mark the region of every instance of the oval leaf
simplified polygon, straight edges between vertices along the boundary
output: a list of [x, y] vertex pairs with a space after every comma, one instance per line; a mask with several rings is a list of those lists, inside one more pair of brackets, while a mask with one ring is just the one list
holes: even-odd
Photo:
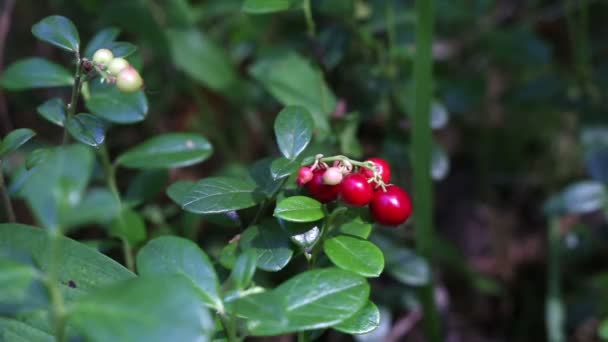
[[208, 305], [221, 311], [223, 308], [217, 275], [213, 266], [207, 255], [193, 242], [183, 238], [171, 236], [163, 236], [150, 241], [140, 250], [137, 256], [137, 269], [141, 275], [182, 274], [192, 281], [202, 295], [204, 301]]
[[90, 59], [93, 55], [98, 49], [105, 48], [109, 47], [116, 38], [120, 33], [120, 30], [117, 28], [111, 27], [103, 29], [97, 33], [94, 37], [90, 39], [85, 49], [84, 56]]
[[109, 45], [109, 49], [113, 52], [115, 58], [116, 57], [120, 57], [124, 58], [127, 57], [133, 53], [137, 50], [137, 47], [133, 44], [126, 42], [113, 42]]
[[78, 31], [73, 23], [68, 19], [62, 16], [54, 15], [45, 18], [32, 26], [32, 33], [39, 39], [66, 50], [77, 52], [79, 49], [79, 44], [80, 44]]
[[169, 196], [185, 210], [196, 213], [203, 214], [207, 214], [222, 213], [252, 207], [263, 200], [264, 196], [258, 192], [256, 184], [247, 179], [243, 179], [226, 177], [213, 177], [204, 179], [196, 183], [189, 191], [185, 191], [186, 183], [176, 183], [175, 187], [172, 185], [168, 190]]
[[146, 117], [148, 110], [148, 101], [143, 91], [141, 90], [134, 93], [124, 93], [120, 91], [114, 85], [110, 86], [106, 84], [100, 85], [91, 86], [91, 96], [86, 101], [86, 106], [90, 112], [101, 117], [110, 122], [121, 124], [128, 124], [141, 121]]
[[377, 306], [369, 300], [368, 303], [352, 317], [344, 321], [333, 327], [335, 329], [344, 333], [351, 334], [363, 334], [368, 333], [376, 329], [380, 323], [380, 312]]
[[274, 160], [271, 164], [270, 169], [270, 173], [274, 180], [279, 180], [289, 176], [293, 173], [297, 171], [301, 163], [297, 160], [292, 160], [285, 158], [279, 158]]
[[412, 286], [419, 286], [427, 284], [431, 279], [431, 271], [426, 260], [419, 256], [413, 251], [406, 247], [398, 245], [393, 242], [388, 238], [380, 235], [373, 235], [372, 239], [381, 249], [384, 253], [387, 272], [396, 279], [404, 284]]
[[[248, 302], [258, 309], [247, 315], [248, 320], [247, 325], [252, 335], [261, 336], [275, 335], [304, 330], [321, 329], [335, 325], [351, 317], [356, 313], [368, 302], [369, 290], [369, 285], [364, 278], [351, 272], [338, 269], [332, 268], [314, 270], [299, 274], [284, 283], [274, 290], [262, 294], [245, 297]], [[276, 315], [260, 315], [259, 312], [275, 311], [280, 310]], [[281, 303], [279, 309], [275, 303]], [[266, 308], [273, 310], [264, 310]]]
[[240, 244], [242, 249], [246, 250], [250, 249], [255, 250], [257, 257], [257, 267], [263, 270], [275, 272], [281, 270], [288, 264], [294, 252], [289, 247], [289, 237], [274, 220], [266, 220], [259, 226], [253, 226], [249, 228], [241, 235]]
[[65, 125], [68, 131], [73, 138], [82, 143], [95, 147], [99, 147], [105, 141], [106, 126], [105, 122], [90, 114], [85, 113], [81, 113], [67, 119]]
[[125, 208], [112, 222], [110, 225], [110, 233], [114, 236], [125, 239], [128, 241], [131, 246], [135, 246], [146, 239], [146, 234], [145, 223], [141, 215], [131, 209]]
[[38, 112], [44, 119], [56, 125], [63, 127], [66, 116], [66, 106], [64, 102], [61, 98], [54, 98], [45, 102], [36, 108]]
[[179, 341], [209, 341], [213, 330], [213, 322], [209, 313], [202, 305], [201, 299], [189, 280], [182, 276], [174, 275], [170, 276], [148, 276], [126, 281], [101, 290], [78, 300], [71, 309], [67, 320], [73, 327], [84, 335], [87, 341], [146, 341], [151, 342], [172, 340]]
[[0, 158], [16, 150], [37, 134], [30, 129], [26, 128], [22, 128], [11, 131], [2, 141], [0, 145]]
[[235, 285], [236, 289], [243, 290], [249, 286], [252, 280], [255, 273], [257, 261], [257, 257], [255, 249], [247, 249], [241, 254], [237, 257], [231, 273], [231, 278]]
[[181, 133], [171, 133], [155, 137], [127, 151], [117, 158], [117, 164], [130, 168], [147, 169], [172, 168], [189, 166], [204, 161], [212, 154], [213, 150], [212, 146], [204, 137], [195, 134]]
[[288, 10], [291, 6], [292, 0], [245, 0], [242, 7], [243, 11], [250, 14], [262, 14], [271, 13]]
[[309, 197], [303, 196], [295, 196], [286, 198], [280, 202], [279, 202], [274, 211], [274, 216], [287, 221], [296, 222], [310, 222], [322, 219], [325, 215], [321, 203], [318, 201]]
[[382, 252], [377, 246], [370, 242], [359, 238], [344, 235], [331, 238], [324, 242], [324, 252], [335, 265], [339, 267], [356, 273], [366, 277], [378, 277], [381, 273], [384, 267], [384, 257]]
[[21, 90], [33, 88], [38, 88], [62, 86], [71, 86], [74, 81], [73, 76], [66, 69], [59, 65], [42, 58], [34, 57], [17, 61], [6, 68], [0, 81], [1, 86], [9, 90]]
[[282, 110], [277, 117], [274, 123], [274, 129], [277, 143], [282, 154], [289, 159], [294, 159], [307, 147], [311, 140], [314, 123], [310, 114], [305, 108], [297, 106], [289, 106]]

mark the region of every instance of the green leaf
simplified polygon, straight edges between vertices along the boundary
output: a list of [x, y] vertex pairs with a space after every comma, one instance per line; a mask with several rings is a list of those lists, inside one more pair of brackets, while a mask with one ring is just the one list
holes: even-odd
[[0, 317], [0, 341], [9, 342], [55, 342], [56, 340], [52, 335], [45, 331], [14, 319], [6, 317]]
[[271, 161], [268, 157], [255, 162], [249, 169], [249, 174], [252, 180], [258, 185], [259, 191], [265, 194], [269, 198], [273, 197], [280, 189], [282, 184], [282, 181], [273, 177], [271, 173]]
[[249, 69], [250, 74], [257, 80], [281, 103], [286, 106], [294, 105], [306, 108], [312, 116], [317, 130], [324, 134], [329, 133], [328, 115], [335, 109], [336, 103], [335, 97], [325, 82], [321, 73], [317, 68], [312, 66], [307, 60], [295, 53], [290, 53], [279, 58], [268, 59], [259, 61]]
[[36, 108], [38, 112], [44, 119], [56, 125], [63, 127], [66, 116], [66, 106], [64, 102], [61, 98], [54, 98], [45, 102]]
[[115, 40], [120, 33], [120, 31], [118, 28], [111, 27], [100, 30], [93, 38], [91, 38], [85, 49], [84, 56], [91, 59], [93, 55], [98, 49], [110, 47], [111, 43]]
[[274, 216], [287, 221], [296, 222], [310, 222], [322, 219], [325, 215], [321, 203], [314, 199], [304, 196], [293, 196], [284, 199], [278, 203], [274, 211]]
[[229, 270], [233, 268], [236, 261], [237, 256], [238, 244], [237, 242], [230, 242], [222, 248], [219, 256], [218, 261], [223, 267]]
[[34, 150], [29, 153], [26, 159], [25, 164], [26, 170], [30, 170], [46, 160], [51, 153], [48, 148], [40, 148]]
[[170, 133], [152, 138], [141, 144], [125, 152], [117, 158], [117, 163], [125, 167], [141, 169], [175, 168], [189, 166], [206, 160], [212, 153], [213, 149], [210, 143], [203, 137], [197, 134], [181, 133]]
[[278, 145], [281, 152], [286, 158], [293, 160], [307, 147], [311, 140], [314, 127], [314, 123], [309, 113], [305, 108], [297, 106], [288, 106], [279, 113], [274, 123], [274, 130]]
[[96, 148], [103, 144], [105, 139], [106, 127], [106, 123], [95, 116], [87, 113], [81, 113], [68, 118], [65, 123], [66, 128], [72, 137], [78, 141], [85, 144]]
[[206, 304], [221, 311], [223, 307], [217, 275], [213, 266], [207, 255], [193, 242], [183, 238], [171, 236], [163, 236], [150, 241], [140, 250], [137, 256], [137, 268], [141, 275], [145, 275], [181, 274], [188, 278], [197, 288]]
[[294, 0], [245, 0], [242, 7], [243, 11], [250, 14], [264, 14], [278, 12], [287, 10], [294, 7]]
[[74, 24], [68, 19], [62, 16], [54, 15], [45, 18], [32, 26], [32, 34], [41, 40], [66, 50], [76, 52], [79, 50], [80, 41], [78, 32]]
[[353, 316], [333, 327], [335, 329], [341, 332], [354, 335], [359, 334], [366, 334], [376, 329], [380, 323], [380, 313], [376, 305], [369, 300], [366, 305]]
[[109, 44], [109, 48], [113, 53], [115, 58], [121, 57], [123, 58], [127, 57], [132, 54], [137, 50], [137, 48], [134, 44], [126, 42], [111, 42], [113, 43]]
[[145, 170], [137, 174], [131, 181], [127, 189], [124, 199], [129, 205], [138, 205], [146, 201], [150, 201], [152, 200], [165, 189], [168, 181], [168, 172], [165, 170], [153, 169], [155, 170]]
[[0, 157], [6, 156], [8, 154], [16, 150], [36, 135], [36, 133], [30, 129], [26, 128], [22, 128], [11, 131], [2, 141], [0, 145]]
[[[198, 82], [212, 89], [221, 91], [226, 90], [236, 81], [237, 77], [236, 72], [233, 66], [230, 62], [230, 58], [223, 49], [198, 30], [193, 28], [188, 30], [172, 29], [168, 29], [166, 33], [173, 61], [177, 68], [181, 70]], [[184, 46], [189, 47], [184, 50]]]
[[11, 306], [18, 306], [26, 301], [30, 295], [28, 290], [32, 286], [39, 276], [37, 270], [30, 265], [9, 259], [9, 258], [0, 254], [0, 288], [3, 288], [0, 292], [0, 313], [6, 313], [7, 305], [10, 313]]
[[240, 243], [242, 249], [246, 250], [251, 249], [255, 250], [257, 257], [257, 267], [263, 270], [275, 272], [284, 268], [292, 258], [293, 252], [290, 248], [289, 237], [275, 220], [270, 219], [262, 222], [262, 225], [249, 227], [241, 236]]
[[[134, 274], [110, 258], [76, 241], [63, 237], [59, 237], [59, 245], [57, 259], [57, 274], [61, 289], [70, 289], [67, 283], [71, 280], [75, 285], [79, 292], [87, 292], [126, 279], [133, 278]], [[0, 224], [0, 250], [12, 250], [27, 253], [42, 272], [47, 272], [49, 265], [49, 249], [48, 232], [42, 229], [20, 224]]]
[[321, 229], [322, 221], [300, 223], [284, 221], [285, 220], [279, 220], [281, 227], [290, 235], [290, 239], [297, 245], [303, 248], [310, 248], [314, 246], [318, 241], [321, 236]]
[[257, 257], [256, 250], [252, 249], [246, 249], [243, 253], [238, 256], [233, 267], [231, 274], [231, 278], [234, 282], [236, 289], [241, 290], [246, 289], [250, 284], [252, 280], [255, 273], [257, 261]]
[[384, 253], [387, 272], [393, 277], [404, 284], [412, 286], [421, 286], [427, 284], [431, 278], [431, 272], [427, 262], [410, 249], [396, 244], [386, 237], [377, 234], [372, 236], [372, 241], [378, 245]]
[[90, 83], [91, 95], [86, 101], [86, 106], [90, 112], [110, 122], [120, 124], [128, 124], [138, 122], [144, 120], [148, 111], [148, 102], [143, 90], [132, 93], [124, 93], [118, 90], [114, 85], [100, 84], [93, 86], [94, 83]]
[[112, 235], [117, 237], [126, 239], [131, 246], [135, 246], [146, 239], [146, 235], [145, 222], [139, 213], [125, 207], [120, 214], [112, 221], [109, 228]]
[[350, 235], [362, 238], [363, 239], [367, 239], [371, 232], [372, 228], [372, 224], [364, 221], [357, 217], [355, 219], [340, 225], [339, 229], [342, 234]]
[[61, 66], [42, 58], [34, 57], [20, 60], [12, 64], [6, 68], [0, 81], [0, 86], [10, 90], [21, 90], [33, 88], [39, 88], [63, 86], [71, 86], [74, 81], [73, 76], [66, 69]]
[[345, 235], [341, 235], [324, 241], [324, 252], [335, 265], [339, 267], [356, 273], [366, 277], [377, 277], [381, 274], [384, 267], [384, 257], [381, 250], [377, 246], [370, 242], [362, 239]]
[[274, 180], [279, 180], [289, 176], [293, 173], [297, 171], [300, 165], [300, 161], [296, 159], [292, 160], [284, 158], [279, 158], [274, 160], [271, 164], [270, 169], [271, 174]]
[[27, 177], [19, 191], [18, 195], [26, 199], [37, 221], [43, 226], [50, 229], [63, 228], [65, 212], [70, 208], [76, 207], [81, 201], [92, 173], [94, 162], [94, 156], [90, 148], [84, 145], [72, 145], [48, 149], [48, 156], [34, 168], [28, 172]]
[[[297, 331], [326, 328], [338, 324], [354, 315], [368, 302], [369, 286], [365, 278], [344, 270], [331, 268], [308, 271], [300, 274], [287, 281], [274, 290], [264, 293], [248, 296], [237, 301], [236, 305], [237, 313], [242, 314], [248, 319], [247, 324], [249, 331], [256, 336], [265, 336], [282, 334]], [[255, 306], [256, 310], [244, 310], [238, 305], [247, 302], [250, 308]], [[275, 310], [275, 315], [259, 314]]]
[[109, 190], [100, 188], [90, 190], [76, 206], [67, 209], [62, 212], [62, 225], [67, 229], [87, 224], [106, 224], [115, 218], [120, 213], [120, 204], [114, 196]]
[[608, 340], [608, 319], [604, 319], [600, 324], [598, 329], [598, 333], [599, 337], [603, 340]]
[[97, 342], [106, 341], [131, 341], [164, 342], [169, 340], [182, 341], [209, 341], [213, 331], [213, 322], [209, 312], [205, 309], [198, 293], [189, 280], [179, 274], [170, 276], [148, 276], [126, 281], [101, 290], [78, 300], [71, 309], [67, 321], [78, 331], [82, 333], [87, 341]]
[[247, 179], [234, 178], [228, 177], [211, 177], [199, 181], [188, 191], [184, 191], [184, 183], [178, 183], [169, 187], [168, 192], [169, 196], [185, 210], [188, 211], [201, 214], [210, 214], [227, 212], [252, 207], [260, 202], [265, 198], [257, 190], [256, 184]]

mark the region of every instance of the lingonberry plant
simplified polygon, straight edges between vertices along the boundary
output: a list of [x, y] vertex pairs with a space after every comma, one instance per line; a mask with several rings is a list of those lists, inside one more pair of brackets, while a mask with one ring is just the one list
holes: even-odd
[[[369, 278], [378, 277], [386, 266], [382, 249], [396, 249], [388, 239], [368, 240], [373, 224], [401, 227], [413, 211], [407, 192], [391, 182], [391, 166], [382, 158], [359, 161], [342, 155], [330, 156], [312, 152], [310, 146], [316, 126], [312, 114], [302, 106], [286, 106], [274, 120], [274, 135], [282, 157], [262, 160], [249, 167], [249, 176], [219, 175], [195, 181], [176, 181], [166, 189], [167, 196], [180, 208], [219, 225], [244, 229], [211, 257], [192, 240], [175, 235], [147, 237], [146, 221], [163, 222], [163, 214], [144, 206], [154, 189], [159, 170], [189, 166], [208, 160], [214, 149], [203, 136], [189, 133], [169, 133], [152, 138], [111, 158], [106, 146], [112, 126], [144, 121], [148, 108], [143, 79], [137, 69], [136, 46], [115, 40], [120, 32], [114, 29], [101, 30], [82, 50], [77, 28], [66, 17], [49, 16], [32, 27], [35, 37], [69, 52], [75, 72], [37, 56], [16, 62], [6, 70], [0, 84], [10, 90], [50, 87], [71, 87], [71, 91], [41, 104], [37, 109], [40, 116], [64, 131], [63, 140], [58, 146], [36, 145], [20, 163], [13, 162], [11, 187], [0, 184], [10, 223], [0, 225], [0, 311], [9, 315], [0, 319], [7, 341], [85, 340], [96, 341], [242, 341], [245, 337], [297, 333], [300, 341], [310, 340], [327, 328], [348, 334], [364, 334], [378, 327], [380, 311], [370, 299]], [[94, 249], [63, 236], [74, 228], [92, 224], [104, 226], [108, 235], [120, 241], [123, 265]], [[17, 129], [3, 139], [0, 148], [2, 161], [36, 134], [30, 129]], [[24, 199], [41, 229], [16, 222], [9, 193]], [[126, 191], [119, 188], [116, 177], [123, 168], [139, 171]], [[284, 271], [283, 281], [276, 287], [264, 280], [264, 273]], [[393, 254], [389, 262], [397, 268], [412, 255]], [[100, 178], [104, 182], [89, 187]]]

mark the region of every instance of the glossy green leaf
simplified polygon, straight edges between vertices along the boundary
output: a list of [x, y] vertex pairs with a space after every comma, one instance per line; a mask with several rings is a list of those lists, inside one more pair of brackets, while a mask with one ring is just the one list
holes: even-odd
[[339, 229], [342, 234], [350, 235], [362, 238], [363, 239], [367, 239], [371, 232], [372, 228], [372, 224], [365, 222], [358, 218], [340, 225]]
[[275, 220], [268, 219], [262, 222], [262, 225], [249, 227], [241, 236], [240, 242], [241, 248], [245, 250], [252, 249], [256, 251], [257, 259], [257, 267], [263, 270], [275, 272], [281, 270], [288, 264], [291, 259], [293, 252], [290, 248], [289, 236], [285, 232], [278, 224]]
[[294, 105], [306, 108], [310, 113], [315, 123], [315, 128], [326, 135], [329, 131], [328, 115], [335, 109], [336, 103], [335, 97], [325, 82], [320, 71], [308, 61], [294, 52], [283, 56], [259, 61], [249, 69], [252, 76], [264, 85], [267, 90], [280, 102], [286, 106]]
[[246, 249], [243, 253], [238, 256], [233, 266], [231, 274], [231, 278], [235, 285], [238, 290], [242, 290], [247, 288], [251, 283], [252, 280], [255, 273], [257, 262], [257, 257], [256, 250], [252, 249]]
[[0, 313], [6, 310], [6, 305], [18, 305], [21, 303], [25, 302], [28, 297], [28, 290], [37, 279], [39, 277], [37, 270], [30, 265], [13, 260], [0, 254], [0, 288], [3, 288], [0, 292]]
[[117, 158], [117, 163], [125, 167], [141, 169], [175, 168], [189, 166], [206, 160], [212, 153], [213, 149], [210, 143], [203, 137], [197, 134], [183, 133], [168, 133], [150, 139], [143, 143], [128, 150]]
[[[237, 310], [246, 316], [248, 329], [253, 335], [260, 336], [277, 335], [296, 331], [327, 328], [337, 324], [351, 317], [356, 313], [368, 302], [369, 286], [365, 278], [350, 272], [333, 268], [308, 271], [300, 274], [283, 283], [277, 289], [264, 293], [245, 297], [247, 302], [258, 310], [246, 310], [242, 312], [237, 304]], [[259, 312], [276, 311], [280, 308], [281, 310], [273, 315], [264, 315]]]
[[87, 341], [97, 342], [106, 341], [130, 341], [163, 342], [171, 340], [178, 341], [209, 341], [213, 330], [213, 321], [208, 311], [203, 307], [203, 303], [198, 293], [190, 281], [184, 277], [179, 275], [170, 276], [148, 276], [126, 281], [101, 290], [79, 299], [71, 308], [68, 321], [76, 330], [83, 334]]
[[247, 13], [252, 14], [263, 14], [272, 13], [276, 12], [283, 11], [290, 9], [295, 1], [291, 0], [245, 0], [243, 3], [242, 10]]
[[283, 180], [273, 177], [271, 170], [271, 159], [266, 158], [256, 161], [249, 169], [249, 175], [252, 180], [257, 184], [259, 191], [266, 195], [266, 197], [271, 198], [280, 190]]
[[120, 57], [124, 58], [129, 56], [134, 53], [137, 49], [137, 48], [134, 44], [126, 42], [112, 42], [109, 46], [108, 48], [113, 52], [115, 58]]
[[66, 116], [66, 106], [64, 102], [61, 98], [54, 98], [45, 102], [37, 107], [37, 111], [43, 118], [52, 123], [59, 126], [63, 127]]
[[345, 235], [340, 235], [324, 241], [324, 252], [335, 265], [339, 267], [356, 273], [366, 277], [377, 277], [381, 274], [384, 267], [384, 257], [381, 250], [377, 246], [370, 242], [359, 238]]
[[185, 210], [188, 211], [201, 214], [210, 214], [227, 212], [252, 207], [260, 202], [265, 198], [257, 190], [256, 184], [246, 179], [226, 177], [211, 177], [199, 181], [188, 191], [184, 191], [184, 183], [180, 183], [170, 186], [168, 190], [169, 196]]
[[90, 148], [84, 145], [72, 145], [48, 149], [48, 156], [32, 170], [28, 171], [27, 176], [18, 193], [21, 197], [25, 198], [36, 219], [42, 226], [52, 229], [63, 228], [64, 212], [70, 208], [76, 207], [81, 201], [92, 173], [94, 162], [94, 156]]
[[369, 300], [368, 303], [353, 316], [333, 327], [335, 329], [344, 333], [355, 335], [358, 334], [366, 334], [376, 329], [380, 323], [380, 312], [376, 305]]
[[91, 113], [99, 116], [104, 119], [113, 123], [122, 124], [128, 124], [138, 122], [144, 120], [148, 111], [148, 102], [143, 90], [132, 93], [124, 93], [118, 90], [114, 85], [100, 84], [95, 83], [88, 83], [96, 86], [91, 86], [91, 96], [84, 102]]
[[101, 30], [90, 39], [85, 49], [84, 56], [90, 59], [97, 50], [103, 48], [109, 48], [112, 42], [117, 38], [121, 31], [118, 28], [110, 27]]
[[65, 127], [73, 138], [78, 141], [85, 144], [96, 148], [103, 144], [105, 140], [106, 129], [107, 127], [106, 123], [95, 116], [87, 113], [80, 113], [65, 120]]
[[287, 221], [296, 222], [310, 222], [322, 219], [325, 215], [322, 204], [316, 200], [305, 196], [293, 196], [284, 199], [278, 203], [274, 211], [274, 216]]
[[0, 144], [0, 157], [6, 156], [8, 154], [16, 150], [36, 135], [36, 134], [33, 130], [26, 128], [20, 128], [12, 131], [8, 134], [2, 140]]
[[132, 247], [140, 243], [146, 239], [146, 232], [145, 223], [140, 214], [133, 210], [126, 208], [124, 208], [111, 223], [109, 228], [112, 235], [117, 237], [126, 239]]
[[[70, 289], [67, 282], [72, 281], [79, 293], [86, 292], [126, 279], [133, 278], [134, 274], [110, 258], [76, 241], [60, 236], [57, 260], [57, 275], [63, 289]], [[31, 257], [36, 265], [44, 272], [48, 271], [49, 263], [49, 249], [48, 232], [42, 229], [20, 224], [0, 224], [0, 250], [11, 250], [25, 253]]]
[[314, 123], [309, 113], [305, 108], [297, 106], [288, 106], [279, 113], [274, 123], [274, 130], [278, 145], [281, 152], [288, 159], [294, 159], [307, 147], [311, 140], [314, 127]]
[[40, 148], [34, 150], [29, 153], [26, 159], [25, 164], [26, 170], [30, 170], [46, 160], [51, 153], [48, 148]]
[[299, 169], [300, 163], [297, 159], [292, 160], [285, 158], [279, 158], [272, 161], [270, 168], [270, 173], [274, 180], [279, 180], [288, 177]]
[[33, 88], [39, 88], [65, 86], [71, 86], [74, 81], [72, 74], [63, 67], [59, 65], [42, 58], [34, 57], [20, 60], [10, 65], [4, 71], [0, 83], [1, 86], [9, 90], [21, 90]]
[[173, 61], [177, 68], [184, 72], [195, 80], [212, 89], [217, 90], [225, 90], [231, 86], [236, 80], [237, 76], [229, 58], [221, 47], [217, 45], [205, 35], [196, 29], [192, 28], [187, 30], [171, 29], [167, 30], [166, 33]]
[[80, 41], [78, 32], [74, 24], [68, 19], [62, 16], [54, 15], [45, 18], [32, 26], [32, 34], [41, 40], [66, 50], [76, 52], [79, 50]]
[[217, 275], [213, 266], [207, 255], [193, 242], [183, 238], [172, 236], [163, 236], [150, 241], [140, 250], [137, 256], [137, 269], [141, 275], [181, 274], [190, 279], [199, 291], [203, 299], [206, 304], [219, 310], [223, 310], [223, 305], [221, 297], [218, 279]]
[[413, 251], [406, 247], [398, 245], [386, 237], [379, 235], [373, 235], [372, 240], [384, 253], [387, 272], [393, 277], [404, 284], [412, 286], [419, 286], [427, 284], [431, 279], [431, 271], [427, 262]]
[[9, 317], [0, 317], [0, 341], [9, 342], [55, 342], [56, 340], [51, 334], [39, 328], [34, 327], [25, 323]]

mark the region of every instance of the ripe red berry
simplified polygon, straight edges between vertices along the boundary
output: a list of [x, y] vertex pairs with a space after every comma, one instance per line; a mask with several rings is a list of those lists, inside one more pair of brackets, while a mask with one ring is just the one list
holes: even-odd
[[[390, 166], [387, 161], [381, 158], [371, 158], [366, 161], [370, 161], [375, 164], [382, 179], [385, 184], [389, 184], [391, 177], [391, 170]], [[367, 168], [361, 167], [359, 172], [367, 179], [373, 178], [373, 171]]]
[[330, 185], [336, 185], [342, 182], [343, 176], [342, 171], [337, 167], [329, 167], [323, 174], [323, 180], [325, 184]]
[[370, 203], [374, 194], [373, 186], [369, 183], [368, 183], [366, 178], [360, 174], [352, 173], [343, 178], [342, 187], [340, 197], [344, 202], [354, 206], [364, 206]]
[[407, 220], [411, 214], [412, 210], [411, 202], [406, 192], [398, 186], [388, 186], [385, 191], [379, 189], [375, 192], [370, 204], [370, 208], [372, 215], [377, 222], [384, 225], [392, 226], [396, 226], [401, 224]]
[[311, 197], [312, 197], [323, 203], [327, 203], [337, 198], [341, 188], [341, 184], [335, 185], [328, 185], [324, 183], [323, 176], [325, 170], [318, 169], [313, 172], [313, 177], [306, 185], [308, 191]]
[[296, 181], [296, 183], [300, 186], [302, 186], [310, 181], [313, 177], [313, 171], [308, 166], [304, 166], [299, 169], [298, 174]]

